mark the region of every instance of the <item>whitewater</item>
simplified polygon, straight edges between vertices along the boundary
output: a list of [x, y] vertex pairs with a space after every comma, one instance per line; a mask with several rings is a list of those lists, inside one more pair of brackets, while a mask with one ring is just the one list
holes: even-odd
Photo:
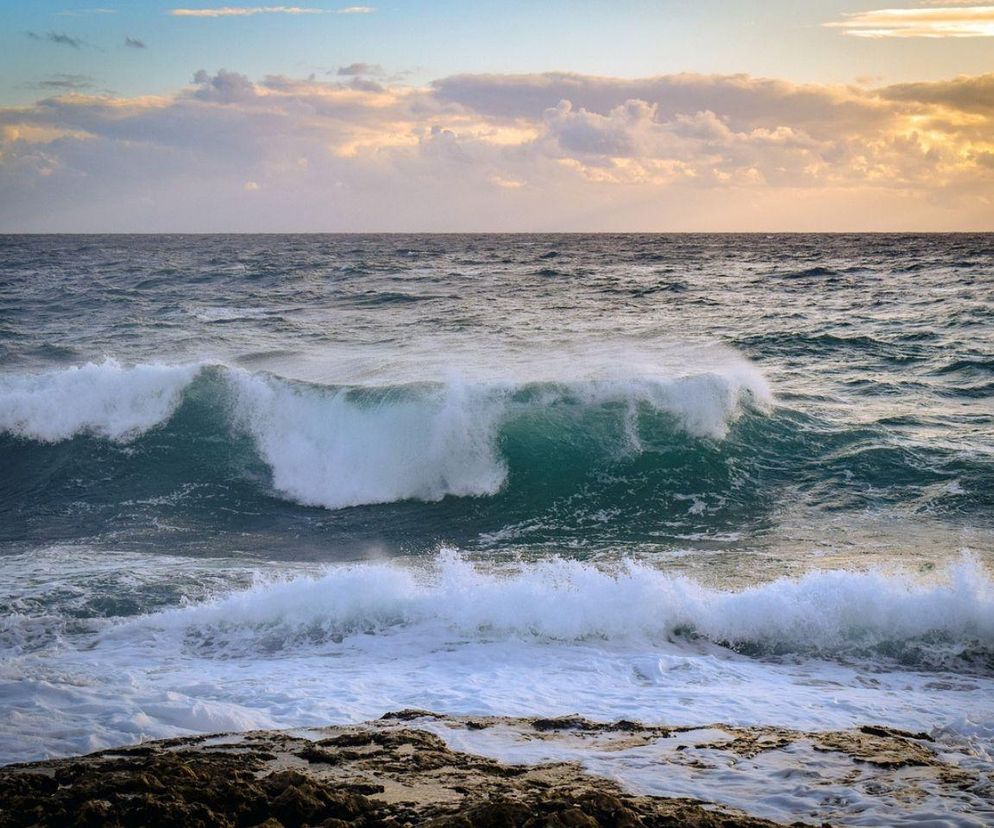
[[[0, 341], [0, 762], [28, 761], [180, 735], [364, 721], [405, 707], [458, 716], [582, 716], [677, 726], [774, 726], [814, 733], [876, 724], [925, 734], [964, 771], [989, 780], [994, 722], [994, 241], [990, 236], [515, 236], [3, 237], [0, 241], [4, 309]], [[641, 790], [666, 794], [643, 754], [606, 755], [573, 746], [448, 734], [505, 759], [576, 758]], [[734, 776], [672, 777], [673, 792], [746, 807], [742, 790], [770, 780], [770, 768], [741, 766]], [[935, 792], [917, 812], [902, 805], [901, 820], [969, 825], [975, 801]], [[899, 805], [855, 798], [839, 812], [844, 823], [892, 824]], [[791, 776], [778, 773], [763, 815], [788, 819]], [[825, 796], [850, 796], [825, 782]]]

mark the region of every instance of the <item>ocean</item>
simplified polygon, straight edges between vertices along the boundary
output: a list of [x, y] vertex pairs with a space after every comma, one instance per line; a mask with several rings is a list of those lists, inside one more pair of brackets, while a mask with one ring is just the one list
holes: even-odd
[[[0, 236], [0, 763], [91, 751], [152, 738], [254, 728], [297, 728], [368, 719], [404, 707], [459, 715], [561, 715], [691, 725], [779, 725], [809, 732], [875, 724], [928, 733], [958, 764], [985, 777], [988, 792], [934, 799], [925, 816], [968, 825], [976, 802], [989, 793], [994, 768], [994, 235], [216, 235], [216, 236]], [[637, 761], [611, 771], [642, 789], [661, 788]], [[742, 805], [741, 784], [710, 782], [705, 797]], [[760, 813], [791, 815], [785, 778]], [[882, 805], [868, 812], [885, 825], [895, 814]]]

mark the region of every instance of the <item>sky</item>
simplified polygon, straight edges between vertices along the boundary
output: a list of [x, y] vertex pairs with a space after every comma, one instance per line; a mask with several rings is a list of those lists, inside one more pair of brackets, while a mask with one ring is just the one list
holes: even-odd
[[994, 230], [994, 6], [947, 0], [792, 0], [542, 0], [404, 2], [299, 0], [265, 6], [248, 0], [0, 0], [0, 232], [759, 231]]

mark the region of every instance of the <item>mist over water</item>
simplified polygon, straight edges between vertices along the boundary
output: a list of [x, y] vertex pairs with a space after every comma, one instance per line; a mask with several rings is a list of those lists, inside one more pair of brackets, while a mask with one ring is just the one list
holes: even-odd
[[456, 713], [566, 713], [678, 723], [721, 721], [835, 728], [876, 720], [967, 740], [994, 736], [994, 242], [990, 235], [926, 236], [419, 236], [1, 237], [4, 310], [0, 322], [0, 729], [7, 762], [193, 731], [316, 724], [364, 718], [406, 705]]

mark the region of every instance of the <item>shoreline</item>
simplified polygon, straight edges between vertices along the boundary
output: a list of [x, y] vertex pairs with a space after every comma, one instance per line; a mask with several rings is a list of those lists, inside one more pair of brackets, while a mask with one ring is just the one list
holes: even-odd
[[[35, 825], [101, 825], [278, 826], [467, 825], [532, 826], [652, 825], [740, 828], [834, 823], [830, 813], [796, 813], [791, 820], [771, 820], [721, 802], [718, 754], [737, 764], [776, 754], [787, 758], [789, 776], [805, 774], [805, 748], [812, 747], [822, 769], [832, 762], [843, 777], [863, 773], [875, 789], [904, 785], [904, 801], [943, 785], [951, 795], [972, 790], [983, 781], [944, 759], [930, 736], [869, 725], [851, 730], [809, 733], [774, 727], [746, 728], [720, 724], [697, 727], [652, 726], [629, 721], [599, 724], [576, 716], [549, 718], [447, 716], [408, 709], [357, 725], [189, 736], [100, 751], [88, 755], [9, 765], [0, 769], [0, 828]], [[663, 785], [687, 771], [700, 778], [705, 796], [653, 795], [636, 792], [613, 772], [600, 774], [580, 760], [542, 761], [542, 751], [569, 750], [614, 757], [667, 746], [650, 764]], [[533, 752], [521, 763], [493, 758], [494, 746], [520, 743]]]

